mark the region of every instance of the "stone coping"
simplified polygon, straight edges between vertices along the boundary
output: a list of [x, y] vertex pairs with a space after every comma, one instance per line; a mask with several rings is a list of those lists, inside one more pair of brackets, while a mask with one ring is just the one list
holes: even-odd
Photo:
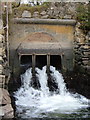
[[15, 23], [22, 24], [45, 24], [58, 25], [70, 25], [74, 26], [76, 24], [76, 20], [72, 19], [42, 19], [36, 18], [38, 19], [30, 18], [14, 18], [11, 20]]

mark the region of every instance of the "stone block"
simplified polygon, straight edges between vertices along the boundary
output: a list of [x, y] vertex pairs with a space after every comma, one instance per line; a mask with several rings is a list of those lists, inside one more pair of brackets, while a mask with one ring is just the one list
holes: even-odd
[[0, 75], [0, 88], [4, 87], [5, 83], [5, 75]]
[[0, 48], [3, 48], [3, 43], [0, 43]]
[[65, 14], [64, 19], [71, 19], [73, 17], [70, 15], [66, 15]]
[[3, 29], [3, 22], [0, 18], [0, 29]]
[[4, 29], [0, 29], [0, 34], [4, 34]]
[[2, 99], [3, 97], [2, 88], [0, 88], [0, 105], [2, 105]]
[[85, 52], [84, 50], [83, 55], [86, 57], [88, 57], [90, 53], [89, 52]]
[[89, 30], [88, 35], [90, 38], [90, 32]]
[[86, 45], [84, 46], [83, 46], [80, 48], [86, 49], [90, 49], [90, 46]]
[[80, 42], [80, 38], [78, 37], [74, 40], [76, 40], [76, 42]]
[[88, 61], [86, 60], [85, 60], [81, 62], [85, 65], [88, 65]]
[[[5, 89], [1, 88], [0, 89], [0, 116], [3, 116], [5, 118], [13, 118], [14, 116], [14, 111], [11, 104], [11, 100], [9, 92]], [[3, 106], [2, 107], [2, 105], [3, 105]]]
[[9, 92], [5, 89], [3, 89], [2, 92], [3, 93], [2, 104], [5, 104], [3, 105], [7, 104], [11, 104], [11, 100]]
[[2, 106], [1, 105], [0, 110], [2, 114], [3, 118], [13, 118], [14, 116], [14, 111], [11, 105], [12, 104], [8, 104], [4, 106]]
[[31, 13], [30, 12], [25, 10], [22, 14], [22, 17], [25, 18], [31, 18]]
[[3, 72], [3, 68], [4, 69], [2, 65], [0, 65], [0, 76]]
[[3, 35], [0, 34], [0, 43], [4, 42], [3, 41], [3, 37], [4, 39]]
[[47, 14], [46, 11], [43, 11], [39, 14], [42, 15], [43, 15], [43, 16]]
[[40, 18], [44, 19], [47, 19], [49, 16], [50, 15], [45, 15]]
[[0, 48], [0, 56], [2, 56], [3, 50], [3, 48]]
[[46, 13], [50, 16], [52, 16], [53, 11], [52, 10], [48, 10], [48, 13]]
[[1, 55], [0, 57], [0, 64], [4, 63], [3, 62], [3, 59]]
[[55, 16], [59, 14], [59, 11], [56, 7], [53, 12], [54, 17]]
[[4, 112], [1, 106], [0, 109], [0, 117], [3, 116], [4, 116]]
[[34, 18], [39, 18], [39, 12], [37, 11], [38, 12], [34, 12], [33, 15]]
[[82, 60], [85, 61], [89, 61], [89, 57], [82, 57]]

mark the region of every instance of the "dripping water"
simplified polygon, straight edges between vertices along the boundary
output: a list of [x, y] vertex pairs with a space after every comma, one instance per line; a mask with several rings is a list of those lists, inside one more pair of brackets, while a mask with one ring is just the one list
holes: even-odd
[[49, 90], [48, 83], [48, 77], [46, 71], [46, 67], [45, 65], [42, 69], [42, 70], [38, 68], [34, 69], [36, 70], [36, 77], [38, 78], [40, 86], [38, 89], [34, 88], [32, 84], [31, 85], [32, 79], [32, 68], [29, 68], [21, 77], [22, 86], [16, 91], [14, 95], [16, 99], [15, 104], [16, 102], [16, 112], [19, 117], [24, 118], [35, 118], [52, 117], [60, 117], [69, 115], [69, 118], [73, 113], [75, 114], [79, 114], [83, 117], [85, 117], [86, 114], [85, 114], [83, 114], [81, 115], [81, 111], [84, 110], [85, 112], [86, 113], [87, 111], [88, 106], [89, 108], [89, 104], [90, 100], [89, 100], [83, 96], [77, 93], [76, 94], [72, 94], [67, 90], [66, 85], [63, 78], [62, 74], [58, 72], [55, 68], [56, 67], [50, 66], [51, 75], [55, 83], [57, 84], [58, 88], [58, 93], [53, 91], [53, 92]]

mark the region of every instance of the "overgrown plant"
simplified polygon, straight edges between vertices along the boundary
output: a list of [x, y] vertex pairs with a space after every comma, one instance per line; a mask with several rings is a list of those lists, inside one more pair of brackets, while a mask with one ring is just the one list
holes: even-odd
[[84, 30], [85, 33], [88, 33], [86, 32], [90, 30], [90, 3], [89, 1], [88, 5], [82, 4], [78, 6], [77, 11], [77, 18], [78, 20], [81, 24], [80, 28]]

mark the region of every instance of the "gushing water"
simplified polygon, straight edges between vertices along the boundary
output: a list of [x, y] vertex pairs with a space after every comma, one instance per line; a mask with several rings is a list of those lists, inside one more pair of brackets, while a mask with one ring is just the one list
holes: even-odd
[[49, 94], [49, 89], [47, 85], [48, 84], [47, 81], [48, 78], [46, 72], [46, 65], [45, 68], [44, 66], [42, 70], [41, 70], [37, 68], [36, 67], [37, 74], [36, 75], [38, 78], [41, 86], [41, 90], [43, 94], [43, 96], [48, 96]]
[[88, 107], [89, 106], [88, 104], [89, 100], [83, 96], [76, 93], [77, 94], [71, 94], [67, 89], [63, 78], [61, 73], [60, 73], [52, 66], [50, 66], [51, 75], [56, 83], [57, 83], [58, 87], [58, 94], [54, 92], [53, 91], [53, 95], [51, 91], [49, 91], [48, 82], [48, 77], [46, 71], [46, 66], [41, 69], [43, 70], [41, 70], [38, 68], [36, 68], [36, 77], [38, 78], [40, 85], [40, 89], [36, 89], [32, 87], [31, 83], [32, 79], [32, 70], [31, 68], [26, 71], [22, 76], [21, 74], [21, 79], [22, 85], [18, 91], [14, 93], [16, 94], [14, 95], [16, 99], [15, 104], [16, 102], [16, 107], [18, 115], [19, 116], [24, 118], [25, 117], [35, 118], [40, 117], [49, 117], [55, 114], [63, 114], [67, 113], [70, 114], [74, 112], [80, 111], [80, 110]]
[[56, 69], [55, 71], [55, 67], [51, 66], [50, 65], [50, 69], [52, 73], [53, 74], [51, 74], [55, 80], [55, 81], [58, 85], [59, 93], [61, 95], [65, 95], [66, 93], [66, 88], [64, 80], [61, 73], [59, 73]]

